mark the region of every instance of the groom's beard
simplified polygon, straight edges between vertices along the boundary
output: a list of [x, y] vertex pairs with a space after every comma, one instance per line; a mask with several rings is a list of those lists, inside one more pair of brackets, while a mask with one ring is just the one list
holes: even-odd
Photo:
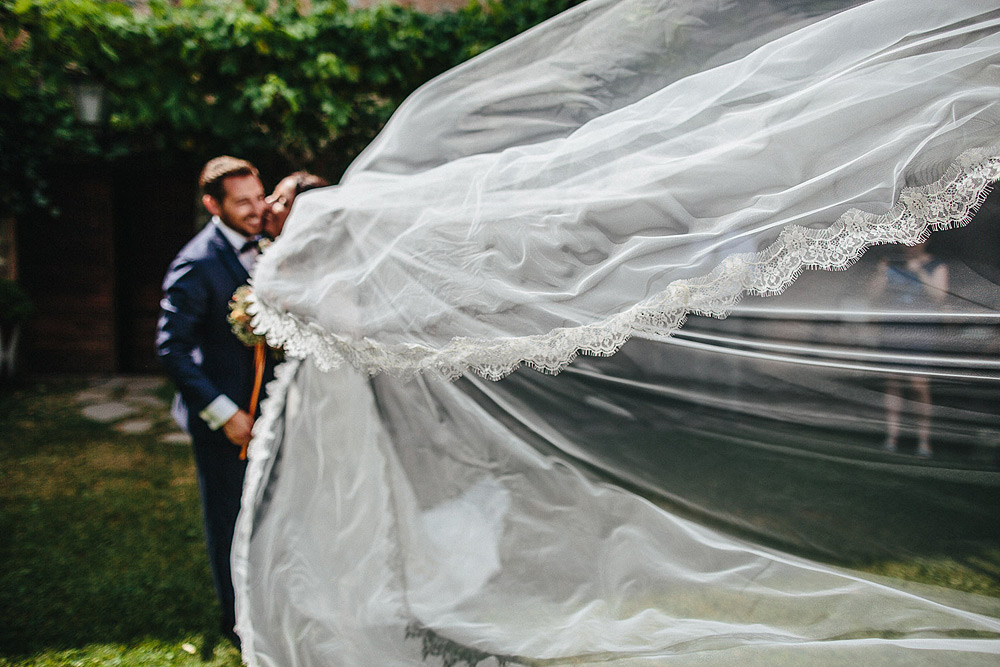
[[263, 216], [253, 214], [240, 217], [232, 216], [224, 210], [220, 212], [219, 217], [223, 224], [237, 232], [245, 236], [250, 237], [261, 233], [263, 229]]

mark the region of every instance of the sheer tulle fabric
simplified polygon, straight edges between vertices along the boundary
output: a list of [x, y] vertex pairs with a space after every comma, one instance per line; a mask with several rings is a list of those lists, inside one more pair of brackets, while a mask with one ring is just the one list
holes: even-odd
[[[874, 243], [924, 241], [930, 232], [966, 224], [1000, 173], [1000, 12], [986, 2], [753, 3], [623, 1], [588, 3], [429, 84], [410, 99], [338, 186], [298, 198], [284, 235], [263, 254], [254, 276], [259, 324], [294, 357], [279, 370], [255, 433], [233, 559], [243, 656], [250, 665], [472, 665], [995, 664], [1000, 648], [1000, 607], [995, 598], [878, 578], [839, 566], [941, 564], [943, 554], [986, 573], [999, 550], [992, 511], [999, 499], [997, 402], [1000, 386], [994, 222], [942, 234], [905, 256], [881, 247], [844, 272], [808, 272], [786, 291], [804, 268], [848, 268]], [[560, 375], [513, 370], [522, 362]], [[579, 350], [609, 356], [570, 362]], [[780, 296], [738, 300], [745, 292]]]
[[[512, 664], [772, 664], [778, 659], [796, 664], [991, 664], [1000, 648], [996, 600], [872, 580], [763, 547], [664, 510], [645, 499], [584, 473], [579, 459], [601, 460], [585, 437], [577, 445], [564, 439], [574, 431], [520, 403], [533, 398], [505, 380], [497, 384], [377, 378], [371, 383], [349, 367], [323, 373], [309, 362], [287, 365], [271, 403], [265, 433], [258, 433], [246, 494], [254, 514], [242, 516], [235, 561], [244, 656], [250, 665], [410, 665], [507, 660]], [[891, 473], [901, 462], [853, 456], [844, 446], [846, 468], [876, 465], [881, 484], [918, 483], [932, 493], [948, 468]], [[614, 415], [603, 401], [623, 399], [607, 391], [585, 395], [588, 425]], [[638, 477], [648, 470], [620, 453], [612, 469]], [[619, 417], [618, 437], [634, 437], [641, 429]], [[747, 473], [718, 463], [719, 479]], [[835, 482], [840, 466], [832, 465], [825, 482]], [[783, 458], [814, 454], [807, 446]], [[745, 441], [752, 454], [768, 445]], [[725, 504], [710, 506], [716, 515], [728, 514]]]
[[[430, 368], [454, 377], [469, 368], [491, 379], [504, 375], [522, 362], [558, 372], [579, 350], [610, 355], [635, 331], [670, 333], [689, 312], [722, 315], [746, 292], [779, 293], [806, 267], [844, 268], [873, 242], [916, 241], [932, 228], [961, 224], [1000, 171], [996, 132], [1000, 116], [996, 60], [1000, 45], [1000, 12], [983, 2], [933, 3], [874, 2], [815, 21], [763, 44], [753, 21], [746, 27], [741, 4], [693, 3], [689, 16], [683, 3], [628, 0], [586, 7], [486, 55], [420, 90], [340, 186], [302, 198], [286, 234], [261, 261], [256, 278], [262, 325], [297, 355], [311, 354], [323, 367], [337, 366], [344, 357], [366, 372], [408, 373]], [[600, 97], [649, 76], [666, 84], [617, 109]], [[455, 102], [463, 115], [445, 119], [431, 144], [423, 140], [426, 100], [432, 111]], [[799, 4], [773, 9], [765, 23], [801, 23]], [[513, 50], [520, 53], [514, 73], [491, 76]], [[535, 87], [565, 70], [567, 80], [549, 95]], [[690, 44], [708, 65], [692, 73], [685, 57]], [[581, 123], [570, 131], [567, 107], [604, 110], [597, 116], [568, 114]], [[469, 106], [481, 86], [494, 91], [481, 108]], [[562, 120], [543, 140], [537, 125], [549, 117]], [[419, 161], [407, 167], [402, 154], [411, 141]], [[561, 36], [555, 53], [547, 52], [549, 30]], [[479, 84], [461, 85], [481, 73]]]

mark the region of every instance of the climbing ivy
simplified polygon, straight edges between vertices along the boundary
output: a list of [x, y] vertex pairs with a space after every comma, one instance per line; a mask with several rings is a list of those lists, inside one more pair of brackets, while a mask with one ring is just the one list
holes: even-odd
[[[274, 156], [295, 168], [310, 168], [333, 177], [371, 140], [403, 98], [428, 79], [572, 5], [580, 0], [483, 0], [456, 11], [430, 14], [386, 4], [367, 9], [351, 9], [344, 0], [314, 0], [306, 13], [300, 9], [306, 3], [216, 0], [151, 1], [145, 8], [97, 0], [0, 0], [0, 205], [9, 213], [46, 206], [45, 166], [70, 154], [112, 161], [127, 155], [184, 153], [201, 158], [224, 152], [249, 156]], [[82, 76], [106, 86], [108, 117], [101, 133], [84, 128], [74, 119], [69, 91], [72, 78]]]

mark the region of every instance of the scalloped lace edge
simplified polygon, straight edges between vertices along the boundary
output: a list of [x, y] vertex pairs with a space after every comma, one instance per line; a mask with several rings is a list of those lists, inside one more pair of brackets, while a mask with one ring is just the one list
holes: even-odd
[[273, 308], [252, 296], [250, 308], [256, 332], [266, 335], [270, 345], [283, 348], [289, 357], [302, 358], [311, 356], [318, 367], [326, 372], [346, 362], [370, 376], [382, 373], [406, 378], [430, 370], [453, 380], [471, 371], [489, 380], [499, 380], [524, 365], [549, 374], [561, 373], [579, 354], [610, 357], [634, 334], [671, 335], [681, 327], [689, 313], [724, 318], [745, 294], [776, 295], [784, 291], [806, 269], [843, 270], [851, 266], [873, 245], [895, 243], [912, 245], [927, 239], [931, 232], [967, 225], [986, 197], [992, 183], [1000, 179], [1000, 144], [964, 151], [937, 182], [928, 185], [903, 188], [896, 203], [886, 214], [876, 215], [852, 208], [826, 229], [811, 229], [795, 225], [785, 227], [775, 242], [761, 252], [729, 255], [707, 275], [672, 282], [667, 289], [624, 311], [595, 324], [552, 330], [546, 334], [492, 339], [456, 337], [440, 349], [419, 345], [384, 345], [370, 339], [350, 340]]

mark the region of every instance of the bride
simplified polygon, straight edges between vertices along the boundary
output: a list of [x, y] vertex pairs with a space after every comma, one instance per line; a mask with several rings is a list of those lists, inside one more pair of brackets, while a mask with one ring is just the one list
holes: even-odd
[[[877, 307], [864, 297], [866, 260], [837, 275], [803, 269], [847, 269], [875, 244], [924, 242], [931, 233], [967, 224], [1000, 174], [1000, 10], [986, 0], [781, 1], [728, 4], [701, 0], [592, 0], [428, 83], [408, 100], [337, 186], [299, 196], [281, 238], [260, 258], [254, 278], [258, 327], [287, 352], [255, 431], [233, 557], [239, 631], [248, 665], [416, 665], [995, 664], [1000, 648], [1000, 606], [996, 598], [913, 584], [840, 566], [960, 547], [995, 560], [996, 437], [996, 285], [976, 267], [984, 244], [952, 242], [967, 263], [952, 270], [950, 309]], [[935, 381], [935, 460], [880, 450], [884, 417], [872, 408], [888, 372]], [[932, 348], [907, 348], [914, 336], [931, 338]]]

